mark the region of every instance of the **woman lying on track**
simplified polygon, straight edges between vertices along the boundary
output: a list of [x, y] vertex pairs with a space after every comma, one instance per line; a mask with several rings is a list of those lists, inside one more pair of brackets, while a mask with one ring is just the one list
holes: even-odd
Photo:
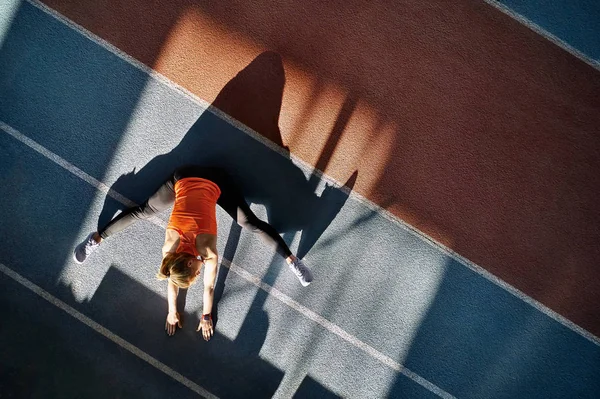
[[91, 253], [97, 249], [103, 240], [123, 230], [138, 220], [148, 218], [172, 206], [173, 208], [166, 231], [165, 240], [162, 250], [163, 259], [157, 277], [168, 280], [167, 296], [168, 300], [168, 313], [165, 326], [168, 335], [174, 335], [177, 326], [182, 326], [176, 303], [179, 288], [187, 288], [194, 284], [200, 272], [201, 266], [205, 265], [204, 278], [203, 313], [197, 332], [202, 330], [204, 340], [209, 340], [213, 334], [213, 327], [211, 315], [218, 262], [216, 208], [217, 204], [223, 209], [241, 226], [259, 234], [265, 241], [275, 247], [278, 253], [285, 258], [290, 268], [305, 287], [312, 281], [311, 272], [292, 252], [274, 228], [254, 215], [241, 193], [223, 169], [194, 166], [188, 166], [176, 170], [169, 180], [165, 183], [142, 205], [125, 210], [97, 232], [90, 233], [88, 237], [74, 249], [75, 262], [83, 263]]

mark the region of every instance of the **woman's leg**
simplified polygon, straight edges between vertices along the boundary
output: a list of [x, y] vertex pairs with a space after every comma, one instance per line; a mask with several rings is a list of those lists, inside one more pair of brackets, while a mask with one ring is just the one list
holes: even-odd
[[288, 263], [295, 259], [291, 251], [283, 239], [273, 227], [267, 223], [259, 219], [252, 211], [246, 202], [240, 190], [230, 181], [222, 181], [218, 183], [221, 190], [221, 195], [217, 203], [222, 208], [242, 227], [247, 229], [257, 234], [268, 244], [275, 248], [277, 252], [286, 259]]
[[118, 215], [108, 223], [105, 227], [98, 231], [98, 234], [103, 240], [123, 230], [140, 219], [147, 219], [172, 206], [175, 200], [174, 181], [172, 176], [168, 181], [163, 184], [145, 203], [139, 206], [127, 209]]
[[127, 209], [114, 218], [104, 227], [97, 232], [92, 233], [74, 249], [73, 257], [76, 262], [80, 264], [84, 262], [92, 252], [98, 248], [102, 240], [111, 236], [123, 230], [138, 220], [142, 219], [146, 219], [171, 206], [175, 200], [174, 183], [173, 177], [172, 177], [160, 187], [158, 191], [151, 196], [143, 205]]

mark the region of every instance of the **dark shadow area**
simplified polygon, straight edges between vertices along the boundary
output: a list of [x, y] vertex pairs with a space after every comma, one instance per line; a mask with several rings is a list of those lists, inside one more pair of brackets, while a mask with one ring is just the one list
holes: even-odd
[[[472, 271], [452, 260], [448, 263], [446, 271], [435, 298], [421, 324], [403, 363], [407, 368], [458, 398], [564, 398], [568, 397], [595, 398], [600, 390], [600, 359], [596, 345], [485, 279], [479, 277]], [[404, 381], [400, 379], [390, 389], [390, 397], [402, 397]]]
[[[348, 197], [347, 191], [327, 186], [320, 197], [314, 193], [320, 180], [315, 176], [308, 179], [289, 157], [276, 152], [225, 121], [211, 112], [203, 112], [178, 145], [170, 152], [156, 157], [141, 169], [122, 175], [110, 188], [138, 203], [145, 201], [170, 175], [178, 167], [189, 164], [221, 167], [231, 175], [242, 190], [248, 203], [263, 204], [267, 211], [268, 221], [279, 233], [302, 232], [301, 244], [297, 255], [303, 258], [339, 212]], [[259, 115], [272, 126], [269, 131], [278, 134], [277, 120], [280, 110], [285, 76], [280, 56], [272, 52], [265, 52], [260, 55], [225, 86], [221, 94], [215, 99], [215, 103], [223, 105], [230, 104], [238, 113], [247, 106], [247, 112]], [[107, 196], [99, 221], [98, 226], [102, 226], [110, 220], [117, 211], [124, 208], [123, 204]], [[270, 77], [259, 92], [247, 89], [256, 78], [262, 75]], [[351, 189], [358, 175], [355, 171], [346, 184]], [[260, 109], [255, 107], [256, 102], [261, 104]], [[337, 134], [341, 135], [342, 127]]]
[[228, 115], [241, 122], [289, 153], [289, 149], [284, 146], [279, 127], [279, 120], [285, 83], [285, 73], [281, 56], [274, 52], [263, 52], [249, 65], [225, 85], [213, 102], [212, 106], [224, 112]]
[[300, 386], [292, 398], [299, 399], [313, 399], [339, 399], [342, 397], [337, 395], [330, 391], [314, 379], [311, 376], [307, 375], [302, 382]]
[[[180, 309], [184, 322], [182, 329], [178, 329], [175, 335], [170, 337], [165, 334], [164, 327], [167, 306], [165, 297], [156, 294], [121, 272], [113, 265], [109, 270], [91, 301], [77, 306], [80, 311], [115, 334], [126, 340], [219, 397], [243, 398], [252, 397], [272, 397], [284, 375], [283, 371], [277, 369], [259, 357], [259, 352], [264, 342], [269, 325], [268, 315], [259, 307], [251, 306], [236, 339], [232, 341], [217, 332], [209, 342], [204, 341], [200, 333], [196, 332], [199, 321], [198, 314]], [[63, 295], [69, 297], [70, 293], [68, 288]], [[123, 301], [124, 292], [127, 294], [127, 301]], [[238, 317], [241, 315], [230, 315], [227, 317]]]
[[[138, 397], [162, 399], [167, 397], [188, 398], [197, 398], [197, 394], [112, 342], [87, 326], [6, 276], [0, 272], [0, 302], [4, 308], [0, 330], [0, 398], [113, 398]], [[123, 327], [139, 316], [133, 308], [124, 314], [120, 306], [109, 314], [111, 319], [119, 319], [129, 316]], [[160, 330], [159, 326], [145, 326], [145, 330]], [[85, 311], [87, 305], [79, 305], [80, 310]], [[67, 301], [72, 294], [66, 291]]]

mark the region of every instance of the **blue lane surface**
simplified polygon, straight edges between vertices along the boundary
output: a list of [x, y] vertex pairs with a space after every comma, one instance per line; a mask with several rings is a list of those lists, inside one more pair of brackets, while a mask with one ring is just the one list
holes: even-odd
[[[314, 268], [317, 281], [306, 290], [282, 267], [282, 261], [248, 232], [228, 240], [231, 221], [219, 213], [220, 253], [312, 311], [448, 392], [461, 397], [594, 397], [600, 390], [600, 348], [506, 292], [370, 208], [334, 188], [326, 188], [303, 167], [268, 148], [184, 96], [163, 85], [26, 3], [20, 8], [0, 51], [0, 119], [133, 200], [143, 201], [175, 166], [193, 161], [224, 165], [239, 178], [257, 213], [274, 224], [295, 251], [304, 252]], [[11, 244], [0, 251], [1, 262], [215, 394], [230, 397], [252, 393], [260, 397], [321, 394], [348, 397], [420, 397], [433, 395], [421, 386], [379, 362], [231, 272], [220, 270], [224, 278], [216, 338], [206, 346], [194, 332], [201, 296], [197, 289], [188, 292], [186, 305], [187, 327], [170, 340], [164, 336], [164, 284], [153, 280], [164, 232], [153, 224], [141, 223], [115, 240], [107, 241], [84, 268], [70, 261], [73, 245], [95, 227], [98, 214], [108, 219], [121, 205], [106, 199], [97, 190], [5, 133], [0, 131], [0, 181], [4, 192], [0, 199], [0, 242]], [[28, 355], [53, 359], [36, 341]], [[6, 323], [5, 338], [19, 333], [16, 327]], [[57, 348], [63, 347], [69, 339], [56, 332]], [[19, 291], [11, 288], [17, 300], [11, 302], [11, 310], [18, 306]], [[16, 372], [30, 366], [9, 364]]]
[[502, 4], [528, 19], [597, 62], [600, 62], [600, 2], [596, 0], [554, 0], [550, 1], [544, 0], [497, 0]]

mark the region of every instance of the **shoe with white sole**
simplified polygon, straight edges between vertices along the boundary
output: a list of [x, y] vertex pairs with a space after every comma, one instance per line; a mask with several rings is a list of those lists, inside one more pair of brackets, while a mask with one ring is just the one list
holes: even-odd
[[312, 274], [310, 270], [300, 259], [296, 258], [296, 260], [288, 265], [292, 271], [298, 278], [303, 286], [308, 286], [312, 282], [313, 278]]
[[92, 252], [93, 252], [101, 245], [95, 241], [93, 237], [95, 233], [91, 232], [86, 239], [75, 248], [73, 256], [75, 261], [80, 264], [82, 264]]

